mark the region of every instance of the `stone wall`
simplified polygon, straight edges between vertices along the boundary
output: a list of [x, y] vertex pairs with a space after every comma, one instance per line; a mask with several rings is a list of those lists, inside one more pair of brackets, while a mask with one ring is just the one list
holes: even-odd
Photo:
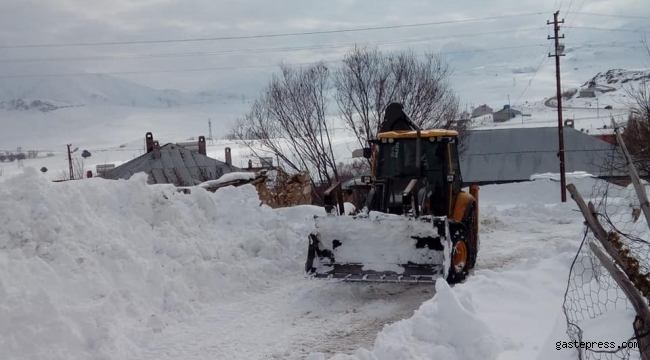
[[279, 169], [274, 185], [267, 182], [262, 182], [255, 184], [257, 190], [262, 204], [265, 204], [273, 208], [288, 207], [299, 205], [309, 205], [313, 202], [311, 196], [312, 190], [309, 172], [303, 172], [295, 174], [287, 174]]

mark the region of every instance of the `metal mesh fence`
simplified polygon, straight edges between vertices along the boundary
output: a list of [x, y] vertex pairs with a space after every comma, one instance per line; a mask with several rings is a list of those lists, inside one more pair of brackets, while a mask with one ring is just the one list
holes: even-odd
[[[619, 147], [613, 147], [593, 187], [590, 199], [584, 199], [592, 202], [596, 210], [597, 218], [611, 239], [624, 254], [628, 255], [631, 263], [638, 271], [641, 280], [647, 279], [650, 272], [650, 243], [648, 239], [648, 227], [633, 185], [630, 176], [620, 176], [625, 167], [624, 156]], [[612, 316], [629, 316], [633, 309], [625, 294], [589, 248], [589, 242], [599, 243], [592, 231], [585, 229], [585, 237], [571, 267], [563, 308], [567, 319], [567, 332], [571, 340], [579, 344], [591, 341], [608, 341], [604, 339], [593, 339], [589, 331], [594, 324], [611, 322]], [[629, 344], [622, 346], [621, 341], [609, 348], [597, 346], [577, 348], [578, 359], [639, 359], [640, 355], [633, 328], [632, 321], [629, 321]], [[647, 299], [650, 294], [636, 286]]]

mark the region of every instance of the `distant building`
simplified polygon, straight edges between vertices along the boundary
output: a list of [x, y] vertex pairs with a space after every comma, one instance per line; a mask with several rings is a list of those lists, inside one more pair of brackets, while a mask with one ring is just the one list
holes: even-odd
[[493, 109], [485, 104], [484, 104], [474, 109], [471, 116], [473, 118], [493, 113]]
[[139, 157], [125, 163], [112, 169], [107, 169], [102, 173], [102, 178], [117, 180], [118, 179], [128, 179], [135, 174], [143, 172], [148, 174], [148, 184], [172, 184], [176, 186], [194, 186], [206, 181], [219, 179], [224, 174], [242, 170], [233, 166], [230, 161], [224, 162], [208, 157], [206, 151], [205, 137], [200, 136], [195, 151], [189, 149], [177, 144], [170, 143], [160, 146], [149, 131], [146, 135], [145, 142], [147, 152]]
[[581, 89], [579, 93], [579, 97], [582, 98], [595, 98], [597, 89], [594, 87], [586, 87], [588, 88]]
[[102, 176], [104, 175], [106, 171], [110, 170], [115, 168], [115, 164], [100, 164], [96, 165], [96, 175], [101, 177]]
[[579, 98], [594, 98], [601, 94], [616, 91], [616, 88], [609, 86], [596, 84], [592, 82], [590, 82], [586, 84], [585, 83], [586, 87], [580, 89], [579, 94]]
[[[558, 144], [558, 134], [557, 127], [533, 127], [486, 130], [473, 130], [468, 132], [464, 141], [464, 150], [461, 156], [461, 172], [464, 184], [469, 185], [474, 184], [481, 185], [529, 181], [532, 175], [547, 173], [559, 173]], [[608, 167], [613, 155], [613, 145], [574, 128], [567, 125], [564, 129], [565, 161], [565, 172], [583, 171], [598, 176], [604, 168]], [[625, 170], [611, 175], [623, 178], [628, 176]], [[626, 163], [621, 159], [615, 159], [617, 163], [622, 164]]]
[[469, 120], [471, 119], [471, 115], [466, 111], [464, 111], [460, 113], [458, 117], [460, 121], [461, 120]]
[[494, 113], [493, 114], [493, 121], [496, 122], [504, 122], [516, 117], [517, 115], [521, 115], [521, 112], [517, 110], [513, 109], [508, 105], [504, 105], [503, 109], [500, 110]]

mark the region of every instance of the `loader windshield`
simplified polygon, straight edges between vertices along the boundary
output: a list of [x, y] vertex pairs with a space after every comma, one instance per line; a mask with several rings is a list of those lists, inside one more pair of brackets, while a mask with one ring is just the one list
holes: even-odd
[[[382, 178], [385, 177], [406, 177], [416, 175], [416, 139], [396, 139], [393, 143], [384, 143], [380, 144], [381, 160], [378, 168], [379, 172], [378, 177]], [[444, 145], [438, 142], [433, 143], [423, 138], [421, 144], [422, 155], [421, 156], [421, 165], [423, 173], [432, 172], [443, 172], [445, 168], [445, 158]]]

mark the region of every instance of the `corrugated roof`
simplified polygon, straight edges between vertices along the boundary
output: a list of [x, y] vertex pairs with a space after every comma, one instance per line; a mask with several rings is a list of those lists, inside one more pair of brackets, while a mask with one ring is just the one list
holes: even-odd
[[224, 174], [241, 170], [223, 162], [190, 150], [176, 144], [168, 143], [160, 148], [160, 157], [156, 156], [154, 151], [145, 154], [104, 173], [103, 178], [112, 179], [128, 179], [136, 173], [143, 172], [149, 174], [149, 184], [173, 184], [177, 186], [193, 186], [209, 180], [216, 180]]
[[[461, 156], [461, 169], [463, 181], [468, 184], [478, 184], [523, 181], [530, 180], [532, 175], [546, 173], [560, 173], [559, 157], [557, 155], [559, 145], [558, 140], [558, 132], [556, 127], [538, 127], [536, 128], [515, 128], [488, 130], [478, 130], [470, 131], [463, 143], [465, 149]], [[600, 175], [610, 162], [613, 155], [613, 145], [569, 127], [564, 127], [565, 160], [565, 172], [585, 171], [595, 175]], [[623, 175], [621, 172], [614, 175]]]

